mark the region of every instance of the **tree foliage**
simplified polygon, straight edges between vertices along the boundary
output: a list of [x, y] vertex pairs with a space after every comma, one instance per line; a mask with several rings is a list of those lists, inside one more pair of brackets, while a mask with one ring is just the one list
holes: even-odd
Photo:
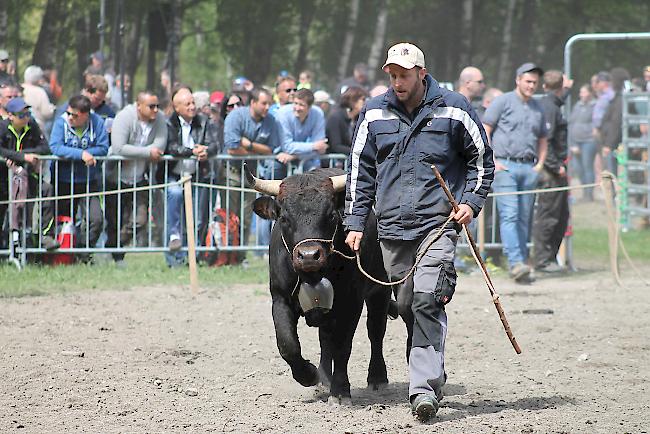
[[[142, 0], [138, 1], [106, 0], [105, 55], [116, 70], [121, 67], [135, 78], [135, 88], [156, 85], [159, 71], [168, 66], [172, 47], [177, 61], [176, 78], [202, 88], [225, 88], [234, 76], [244, 75], [257, 83], [272, 84], [280, 69], [296, 74], [303, 68], [314, 70], [319, 85], [330, 89], [359, 62], [377, 63], [375, 46], [382, 45], [379, 66], [389, 44], [412, 40], [425, 51], [429, 71], [441, 81], [454, 81], [463, 65], [472, 64], [482, 68], [488, 84], [507, 89], [511, 86], [516, 65], [531, 60], [547, 68], [562, 68], [564, 43], [574, 33], [646, 31], [650, 26], [650, 2], [639, 0], [441, 0], [358, 0], [359, 12], [353, 26], [349, 27], [352, 0]], [[57, 68], [68, 93], [78, 88], [80, 76], [88, 63], [89, 54], [99, 49], [100, 0], [1, 0], [0, 5], [0, 48], [7, 49], [18, 64], [18, 76], [31, 63]], [[650, 59], [650, 41], [583, 42], [575, 46], [573, 70], [579, 81], [586, 81], [593, 72], [619, 65], [628, 68], [634, 76]], [[386, 27], [377, 29], [384, 11]], [[509, 9], [512, 15], [511, 25], [506, 26]], [[120, 3], [123, 7], [120, 27]]]

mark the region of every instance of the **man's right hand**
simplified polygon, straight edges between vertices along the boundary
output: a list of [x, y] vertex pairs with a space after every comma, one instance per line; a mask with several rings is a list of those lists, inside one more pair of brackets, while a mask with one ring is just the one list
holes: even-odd
[[312, 146], [313, 146], [313, 150], [319, 152], [317, 153], [323, 154], [327, 151], [328, 147], [327, 141], [325, 140], [319, 140], [321, 141], [314, 142]]
[[361, 240], [363, 236], [363, 232], [355, 231], [350, 231], [347, 236], [345, 241], [348, 246], [355, 252], [359, 251], [360, 247]]
[[163, 151], [162, 151], [158, 148], [154, 146], [151, 146], [149, 150], [150, 152], [150, 160], [156, 162], [160, 160], [163, 154]]
[[91, 154], [87, 151], [83, 151], [82, 154], [82, 159], [84, 162], [86, 166], [95, 166], [96, 164], [96, 160], [92, 154]]

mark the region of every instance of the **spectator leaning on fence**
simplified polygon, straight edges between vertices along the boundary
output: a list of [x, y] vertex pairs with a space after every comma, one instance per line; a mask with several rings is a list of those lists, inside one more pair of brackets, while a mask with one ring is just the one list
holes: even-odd
[[[152, 182], [153, 172], [149, 171], [150, 163], [158, 163], [165, 151], [167, 140], [167, 127], [165, 117], [160, 110], [158, 97], [151, 90], [138, 93], [136, 103], [127, 106], [116, 115], [111, 136], [111, 146], [108, 154], [129, 158], [121, 162], [120, 171], [116, 162], [110, 162], [111, 170], [107, 170], [107, 190], [112, 190], [145, 186]], [[134, 245], [137, 241], [137, 235], [146, 228], [148, 221], [149, 198], [150, 192], [146, 190], [136, 192], [106, 196], [107, 247], [116, 247], [120, 231], [120, 246], [129, 245], [135, 237]], [[113, 253], [113, 259], [118, 263], [124, 259], [124, 253]]]
[[[281, 107], [276, 116], [282, 127], [284, 135], [281, 148], [277, 154], [278, 163], [285, 164], [297, 160], [302, 161], [304, 172], [320, 166], [320, 156], [325, 153], [328, 147], [325, 132], [325, 119], [321, 109], [313, 106], [314, 99], [313, 94], [308, 88], [297, 91], [292, 104]], [[287, 170], [276, 165], [276, 171]]]
[[[39, 163], [39, 155], [49, 155], [50, 151], [47, 141], [36, 122], [31, 117], [30, 108], [20, 96], [9, 102], [6, 107], [9, 114], [9, 118], [0, 122], [0, 156], [6, 159], [5, 165], [12, 171], [13, 195], [12, 199], [19, 200], [37, 197], [48, 197], [51, 193], [51, 185], [43, 182], [39, 188], [39, 171], [42, 167]], [[41, 235], [42, 246], [48, 250], [52, 250], [59, 247], [53, 236], [53, 211], [51, 202], [43, 202], [40, 207], [41, 211], [40, 220], [41, 230], [33, 229]], [[26, 212], [26, 222], [29, 226], [32, 221], [32, 213], [35, 203], [19, 203], [11, 204], [14, 208], [10, 229], [17, 230], [21, 228], [23, 220], [23, 212]], [[0, 224], [4, 216], [0, 212]]]
[[[108, 136], [104, 126], [104, 122], [100, 116], [91, 112], [91, 102], [86, 96], [77, 95], [70, 98], [66, 112], [55, 120], [50, 139], [50, 149], [53, 154], [65, 160], [53, 162], [53, 180], [57, 185], [54, 191], [55, 195], [81, 194], [100, 191], [100, 178], [102, 170], [95, 157], [107, 155], [109, 145]], [[94, 196], [86, 198], [61, 199], [57, 204], [56, 208], [58, 215], [66, 215], [73, 218], [79, 204], [85, 214], [82, 222], [82, 231], [76, 238], [75, 247], [94, 247], [103, 229], [103, 219], [99, 197]]]
[[269, 113], [274, 116], [281, 107], [290, 104], [294, 101], [295, 92], [297, 91], [296, 82], [295, 78], [290, 75], [279, 77], [276, 84], [275, 95], [276, 102], [269, 108]]
[[[535, 189], [540, 171], [545, 163], [547, 150], [546, 127], [543, 110], [540, 105], [533, 97], [543, 71], [533, 63], [525, 63], [516, 70], [516, 89], [494, 99], [488, 108], [482, 121], [492, 146], [495, 160], [495, 175], [492, 187], [495, 193], [510, 193]], [[534, 194], [497, 196], [496, 201], [499, 214], [500, 232], [505, 254], [508, 260], [511, 276], [515, 281], [524, 283], [530, 281], [531, 269], [527, 263], [528, 259], [527, 243], [529, 239], [530, 225], [534, 199]]]
[[[211, 168], [208, 158], [219, 153], [219, 143], [216, 126], [210, 122], [206, 116], [197, 113], [196, 107], [191, 89], [187, 87], [180, 87], [172, 95], [172, 102], [174, 111], [167, 121], [168, 132], [167, 153], [173, 156], [185, 158], [183, 160], [170, 164], [170, 169], [167, 174], [167, 182], [175, 182], [186, 176], [191, 176], [200, 182], [211, 182]], [[183, 186], [178, 184], [167, 187], [167, 232], [169, 239], [169, 252], [165, 252], [166, 263], [171, 267], [182, 265], [185, 260], [186, 254], [180, 251], [182, 244], [182, 226], [181, 218], [183, 214]], [[209, 192], [204, 189], [195, 189], [199, 197], [192, 197], [198, 201], [197, 213], [195, 217], [199, 240], [203, 239], [209, 216], [208, 202]]]

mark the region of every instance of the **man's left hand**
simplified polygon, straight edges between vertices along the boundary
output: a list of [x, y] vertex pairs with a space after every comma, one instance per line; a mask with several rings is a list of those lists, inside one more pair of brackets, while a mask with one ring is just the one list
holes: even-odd
[[457, 222], [461, 224], [465, 224], [465, 225], [470, 223], [473, 217], [473, 213], [474, 213], [472, 209], [469, 205], [465, 204], [461, 204], [457, 207], [459, 208], [457, 212], [452, 211], [451, 215], [453, 215], [453, 219], [457, 221]]

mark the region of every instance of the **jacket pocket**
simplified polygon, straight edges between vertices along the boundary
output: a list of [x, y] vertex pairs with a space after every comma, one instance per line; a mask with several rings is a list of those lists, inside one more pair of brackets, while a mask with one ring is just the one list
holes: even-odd
[[376, 121], [373, 130], [375, 137], [375, 143], [377, 150], [377, 156], [376, 160], [378, 164], [380, 164], [391, 155], [400, 141], [402, 136], [399, 132], [399, 121], [395, 120], [388, 121]]
[[449, 159], [449, 154], [451, 151], [451, 126], [449, 121], [445, 121], [433, 119], [427, 122], [416, 136], [415, 140], [419, 155], [419, 160], [431, 164], [439, 164], [444, 162]]

